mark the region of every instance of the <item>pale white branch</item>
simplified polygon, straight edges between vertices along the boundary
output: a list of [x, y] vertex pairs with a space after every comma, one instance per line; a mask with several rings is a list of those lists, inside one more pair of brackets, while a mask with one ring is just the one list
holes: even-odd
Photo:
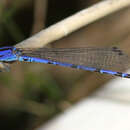
[[29, 38], [17, 44], [16, 47], [29, 48], [37, 48], [42, 47], [49, 43], [59, 39], [79, 29], [80, 28], [85, 26], [103, 17], [121, 9], [130, 5], [130, 0], [104, 0], [92, 6], [77, 13], [72, 16], [69, 17], [59, 22], [54, 25], [53, 25]]

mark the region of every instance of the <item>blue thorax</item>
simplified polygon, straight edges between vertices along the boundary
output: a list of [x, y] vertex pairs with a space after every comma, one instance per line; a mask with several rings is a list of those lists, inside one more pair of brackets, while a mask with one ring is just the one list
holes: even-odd
[[16, 50], [16, 48], [14, 47], [1, 47], [0, 50], [0, 61], [4, 62], [8, 62], [15, 61], [18, 59], [16, 54], [14, 53]]

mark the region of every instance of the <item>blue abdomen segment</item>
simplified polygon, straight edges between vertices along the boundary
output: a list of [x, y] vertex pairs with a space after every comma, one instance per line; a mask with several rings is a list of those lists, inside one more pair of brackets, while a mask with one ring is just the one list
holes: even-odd
[[50, 64], [57, 65], [61, 66], [74, 68], [79, 69], [85, 70], [93, 72], [100, 72], [98, 73], [113, 75], [122, 77], [126, 78], [130, 78], [130, 74], [118, 72], [113, 71], [109, 70], [97, 69], [97, 68], [82, 66], [84, 65], [78, 65], [67, 63], [60, 62], [56, 61], [50, 61], [52, 60], [38, 58], [26, 56], [19, 56], [19, 59], [18, 60], [22, 62], [24, 61], [25, 62], [32, 62], [41, 63]]
[[25, 56], [20, 56], [19, 59], [19, 61], [24, 62], [22, 61], [27, 62], [32, 62], [41, 63], [50, 64], [62, 66], [66, 67], [70, 67], [73, 68], [86, 70], [91, 71], [96, 71], [96, 69], [95, 68], [87, 67], [80, 65], [76, 65], [68, 63], [66, 63], [55, 61], [50, 61], [52, 60], [38, 58]]
[[104, 70], [103, 69], [99, 70], [100, 73], [105, 74], [113, 75], [125, 78], [130, 78], [130, 74], [119, 72], [117, 72], [109, 70]]
[[24, 62], [22, 61], [27, 62], [31, 62], [42, 63], [49, 64], [49, 61], [45, 59], [38, 58], [25, 56], [19, 56], [18, 60], [21, 62]]

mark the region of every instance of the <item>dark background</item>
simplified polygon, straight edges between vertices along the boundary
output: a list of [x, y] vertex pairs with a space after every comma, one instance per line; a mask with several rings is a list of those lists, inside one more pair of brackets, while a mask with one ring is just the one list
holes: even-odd
[[[93, 73], [80, 70], [49, 65], [38, 64], [32, 63], [15, 63], [11, 65], [11, 72], [0, 73], [0, 129], [15, 130], [31, 130], [35, 129], [44, 123], [74, 104], [75, 103], [90, 94], [109, 80], [114, 77], [106, 75], [102, 75], [97, 73]], [[6, 46], [14, 45], [23, 40], [29, 37], [43, 29], [67, 17], [72, 15], [80, 10], [90, 6], [102, 0], [0, 0], [0, 46]], [[129, 46], [130, 36], [130, 8], [124, 9], [99, 20], [79, 30], [64, 38], [53, 43], [48, 45], [50, 47], [73, 47], [96, 46], [100, 47], [107, 46], [105, 47], [117, 46], [122, 49], [129, 55], [130, 50]]]

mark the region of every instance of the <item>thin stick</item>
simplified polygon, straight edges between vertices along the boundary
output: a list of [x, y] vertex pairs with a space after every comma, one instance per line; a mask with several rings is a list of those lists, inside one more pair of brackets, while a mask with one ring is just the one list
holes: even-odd
[[107, 0], [100, 2], [94, 5], [93, 6], [83, 10], [65, 19], [60, 22], [56, 23], [56, 24], [49, 27], [47, 29], [43, 30], [35, 35], [23, 41], [16, 45], [16, 47], [29, 48], [29, 47], [33, 48], [37, 48], [42, 47], [49, 43], [59, 39], [65, 36], [66, 36], [72, 32], [73, 32], [79, 29], [80, 28], [85, 26], [105, 16], [121, 9], [130, 5], [130, 0]]
[[46, 11], [47, 13], [48, 0], [35, 0], [34, 3], [34, 16], [33, 20], [34, 18], [33, 25], [32, 34], [34, 34], [38, 32], [45, 27], [46, 15], [47, 14]]

